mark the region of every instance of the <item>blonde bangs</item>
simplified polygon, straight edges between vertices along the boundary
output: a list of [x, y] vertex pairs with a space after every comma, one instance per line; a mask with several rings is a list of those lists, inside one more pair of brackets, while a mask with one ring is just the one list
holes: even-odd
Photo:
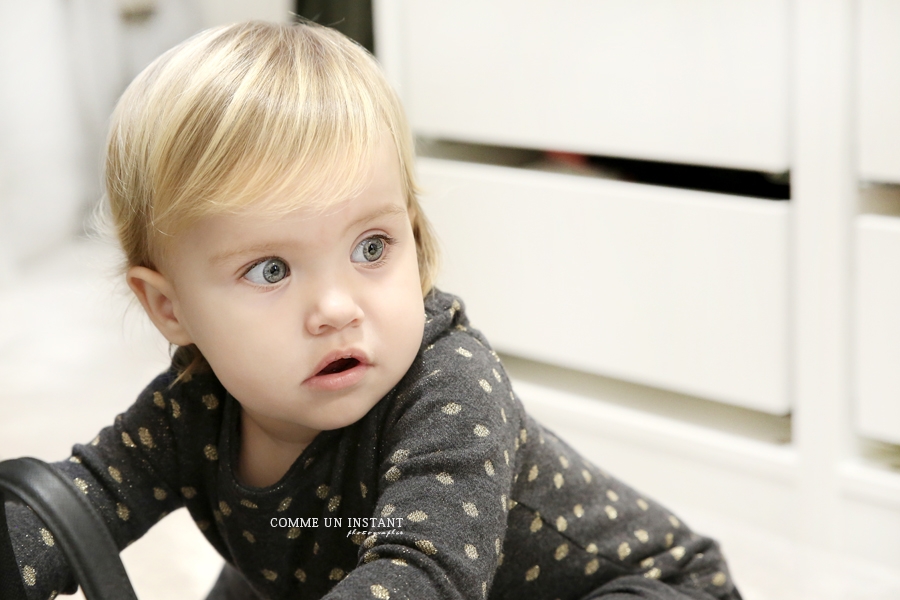
[[[323, 208], [356, 195], [365, 185], [373, 152], [384, 135], [392, 137], [400, 159], [404, 191], [412, 208], [416, 208], [412, 169], [412, 141], [398, 100], [369, 53], [333, 30], [310, 24], [292, 26], [254, 22], [208, 30], [163, 55], [128, 88], [117, 108], [110, 137], [107, 180], [112, 212], [130, 265], [151, 264], [162, 256], [164, 237], [175, 235], [205, 216], [251, 210], [278, 216], [301, 207]], [[139, 217], [143, 224], [143, 232], [126, 222]]]

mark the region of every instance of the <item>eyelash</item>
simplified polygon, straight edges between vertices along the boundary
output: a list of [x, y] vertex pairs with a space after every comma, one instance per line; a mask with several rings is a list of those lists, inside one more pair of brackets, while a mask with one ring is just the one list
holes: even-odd
[[392, 251], [392, 247], [396, 244], [397, 240], [384, 233], [380, 233], [372, 235], [366, 236], [360, 243], [365, 240], [374, 238], [381, 239], [384, 244], [384, 248], [382, 256], [377, 260], [371, 263], [364, 264], [360, 263], [363, 268], [372, 269], [381, 267], [386, 261]]

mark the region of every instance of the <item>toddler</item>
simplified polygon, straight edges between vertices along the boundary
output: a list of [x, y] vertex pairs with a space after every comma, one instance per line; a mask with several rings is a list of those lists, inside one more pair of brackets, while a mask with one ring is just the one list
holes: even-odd
[[[104, 517], [120, 549], [137, 539], [168, 513], [184, 506], [227, 563], [209, 599], [523, 599], [740, 599], [716, 543], [692, 532], [670, 512], [595, 467], [525, 413], [495, 352], [468, 320], [462, 300], [435, 288], [436, 242], [416, 198], [412, 139], [400, 104], [371, 55], [340, 34], [321, 26], [245, 23], [205, 31], [158, 58], [126, 90], [112, 118], [106, 173], [110, 215], [126, 257], [126, 280], [151, 320], [175, 349], [171, 368], [151, 382], [133, 406], [56, 468], [68, 475]], [[75, 591], [76, 584], [52, 536], [27, 509], [9, 505], [12, 540], [29, 598], [40, 600]]]

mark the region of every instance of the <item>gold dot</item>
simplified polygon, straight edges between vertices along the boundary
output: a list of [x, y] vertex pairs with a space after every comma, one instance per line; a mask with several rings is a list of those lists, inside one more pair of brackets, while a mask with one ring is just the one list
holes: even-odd
[[599, 563], [598, 559], [591, 559], [585, 566], [584, 571], [585, 575], [592, 575], [597, 571], [599, 567]]
[[499, 538], [495, 538], [495, 548], [496, 554], [500, 554], [501, 547], [501, 543]]
[[557, 530], [561, 532], [566, 530], [567, 528], [567, 522], [565, 518], [561, 516], [557, 518], [556, 522], [556, 526]]
[[258, 509], [258, 505], [253, 502], [246, 499], [242, 499], [241, 501], [240, 499], [240, 504], [245, 507], [251, 509]]
[[318, 542], [315, 542], [313, 546], [313, 554], [316, 555], [318, 554], [319, 550], [319, 546]]
[[211, 444], [209, 444], [204, 447], [204, 454], [207, 459], [211, 461], [216, 461], [218, 458], [217, 450], [215, 446]]
[[680, 527], [680, 523], [678, 519], [674, 516], [670, 514], [669, 519], [669, 520], [673, 527], [678, 528]]
[[507, 418], [505, 412], [505, 411], [501, 406], [500, 413], [501, 411], [501, 416], [503, 420], [504, 423], [507, 423]]
[[519, 438], [523, 444], [527, 442], [527, 431], [524, 427], [520, 430], [520, 434]]
[[154, 448], [155, 444], [151, 434], [147, 428], [141, 427], [138, 431], [140, 440], [142, 444], [148, 448]]
[[598, 552], [598, 548], [595, 543], [591, 543], [585, 548], [587, 552], [593, 554], [597, 554]]
[[357, 545], [362, 545], [362, 544], [365, 540], [365, 534], [361, 533], [356, 533], [350, 536], [350, 538], [353, 543]]
[[92, 446], [96, 446], [99, 445], [100, 439], [99, 435], [95, 437], [90, 443]]
[[471, 544], [466, 544], [464, 547], [464, 551], [468, 558], [474, 560], [478, 558], [478, 554], [477, 550], [475, 546]]
[[219, 504], [219, 508], [221, 512], [222, 512], [224, 516], [230, 516], [232, 512], [232, 511], [229, 505], [224, 501], [220, 501]]
[[223, 522], [223, 517], [222, 513], [218, 509], [214, 509], [213, 514], [214, 512], [214, 517], [217, 522]]
[[130, 512], [127, 506], [121, 503], [117, 503], [117, 514], [120, 519], [124, 521], [128, 521], [130, 517]]
[[682, 559], [685, 554], [685, 548], [681, 546], [676, 546], [670, 550], [671, 555], [675, 558], [676, 561]]
[[635, 537], [642, 543], [647, 543], [649, 540], [649, 535], [647, 531], [640, 529], [634, 532]]
[[298, 568], [294, 573], [295, 578], [297, 578], [301, 583], [305, 583], [307, 579], [307, 576], [304, 570], [300, 568]]
[[209, 522], [204, 520], [199, 520], [201, 521], [196, 521], [196, 524], [198, 528], [202, 531], [207, 531], [210, 525]]
[[612, 490], [608, 490], [606, 493], [607, 497], [613, 502], [618, 502], [619, 498], [618, 494]]
[[414, 522], [421, 522], [427, 520], [427, 514], [419, 510], [417, 510], [407, 515], [407, 519]]
[[393, 453], [390, 460], [394, 463], [399, 463], [405, 461], [409, 456], [409, 450], [403, 449], [399, 449]]
[[71, 456], [68, 460], [73, 463], [79, 464], [83, 463], [80, 457], [76, 456]]
[[436, 477], [441, 484], [448, 485], [453, 484], [453, 480], [451, 476], [445, 472], [441, 472]]
[[505, 449], [504, 452], [504, 457], [506, 465], [509, 465], [509, 456], [507, 451]]
[[364, 548], [368, 549], [372, 548], [375, 544], [377, 540], [377, 533], [374, 533], [366, 538], [363, 543]]
[[391, 559], [391, 563], [398, 566], [408, 566], [407, 560], [399, 558]]
[[458, 414], [461, 410], [461, 406], [459, 404], [450, 402], [442, 408], [442, 412], [449, 415], [454, 415]]
[[361, 494], [364, 499], [367, 495], [367, 487], [364, 483], [360, 482], [360, 484]]
[[108, 471], [110, 475], [116, 482], [121, 483], [122, 481], [122, 476], [120, 471], [113, 466], [109, 466]]
[[644, 575], [645, 577], [651, 579], [659, 579], [661, 576], [661, 570], [655, 567], [647, 571]]
[[480, 437], [484, 437], [488, 436], [491, 432], [483, 425], [479, 424], [474, 427], [474, 434]]
[[537, 477], [539, 472], [538, 467], [537, 465], [533, 465], [528, 474], [528, 480], [529, 482], [534, 481]]
[[376, 584], [371, 586], [370, 587], [370, 591], [374, 597], [380, 600], [389, 600], [390, 596], [389, 591], [383, 586]]
[[159, 501], [165, 500], [167, 496], [167, 492], [163, 489], [158, 487], [154, 487], [153, 494], [154, 492], [154, 498]]
[[674, 541], [674, 535], [671, 533], [667, 533], [665, 538], [666, 548], [671, 547]]
[[338, 568], [333, 568], [329, 574], [329, 579], [334, 581], [338, 581], [344, 578], [345, 573], [342, 569]]
[[207, 394], [202, 397], [202, 401], [206, 408], [210, 410], [216, 409], [219, 405], [219, 400], [215, 395], [211, 394]]
[[713, 585], [718, 586], [724, 586], [727, 581], [727, 576], [722, 572], [717, 572], [714, 576], [712, 580]]
[[585, 513], [583, 506], [580, 504], [578, 504], [573, 507], [573, 512], [577, 518], [582, 518]]
[[540, 573], [540, 569], [539, 565], [535, 565], [526, 571], [525, 578], [527, 582], [533, 581], [538, 578]]
[[390, 515], [394, 512], [396, 507], [392, 504], [388, 504], [383, 507], [381, 514], [382, 517], [386, 517]]
[[273, 582], [277, 579], [277, 575], [278, 574], [273, 571], [267, 569], [263, 569], [261, 572], [264, 578], [271, 582]]
[[277, 509], [278, 512], [282, 512], [286, 510], [290, 506], [292, 501], [292, 497], [286, 497], [279, 505]]
[[415, 545], [423, 552], [428, 555], [433, 555], [437, 553], [437, 550], [431, 541], [427, 540], [420, 540], [415, 542]]
[[321, 484], [316, 490], [316, 496], [321, 499], [325, 499], [328, 495], [330, 488], [327, 484]]
[[613, 507], [609, 505], [607, 505], [604, 509], [607, 515], [610, 520], [615, 520], [618, 516], [617, 510]]
[[329, 512], [335, 512], [338, 508], [340, 504], [341, 500], [341, 496], [338, 495], [331, 498], [328, 503], [327, 508]]
[[493, 465], [491, 461], [490, 460], [486, 460], [484, 464], [484, 467], [486, 472], [489, 476], [493, 476], [495, 473]]
[[469, 351], [461, 347], [458, 347], [456, 351], [457, 353], [466, 358], [471, 358], [473, 354]]
[[40, 532], [43, 542], [48, 546], [54, 546], [55, 542], [54, 538], [50, 531], [44, 528], [40, 528]]
[[483, 598], [486, 597], [487, 588], [487, 584], [486, 582], [482, 582], [482, 596]]
[[646, 569], [651, 567], [655, 565], [655, 560], [653, 557], [649, 557], [645, 559], [640, 563], [641, 567]]
[[478, 517], [479, 513], [475, 504], [470, 502], [463, 502], [463, 508], [467, 515], [474, 517]]
[[297, 527], [292, 527], [288, 529], [287, 538], [290, 539], [298, 539], [301, 534], [301, 528]]
[[617, 552], [620, 560], [624, 560], [628, 556], [631, 554], [631, 550], [630, 545], [626, 542], [624, 542], [619, 545]]
[[535, 513], [535, 516], [532, 521], [530, 525], [530, 532], [536, 532], [541, 529], [543, 522], [541, 518], [539, 513]]
[[564, 484], [564, 479], [561, 473], [556, 473], [553, 478], [554, 484], [557, 489], [561, 488]]
[[53, 590], [48, 598], [48, 600], [55, 600], [58, 596], [58, 592], [55, 590]]
[[186, 499], [190, 499], [196, 496], [197, 492], [195, 488], [191, 487], [181, 487], [181, 493]]
[[243, 532], [243, 536], [251, 543], [255, 543], [255, 540], [256, 541], [254, 536], [251, 532], [244, 530]]
[[589, 471], [583, 469], [581, 472], [584, 479], [587, 483], [591, 483], [592, 477]]
[[638, 499], [637, 499], [636, 503], [642, 510], [646, 511], [649, 509], [649, 505], [644, 499], [640, 498]]
[[165, 408], [165, 401], [160, 391], [156, 391], [153, 395], [153, 400], [155, 405], [160, 408]]
[[569, 545], [564, 543], [556, 548], [554, 555], [555, 560], [561, 560], [567, 556], [569, 552]]
[[484, 379], [480, 379], [479, 384], [484, 391], [488, 393], [492, 392], [492, 387], [488, 381]]
[[32, 587], [36, 585], [36, 570], [31, 566], [27, 565], [22, 568], [22, 574], [24, 582], [27, 586]]
[[122, 432], [121, 437], [123, 444], [127, 447], [132, 448], [136, 448], [136, 444], [135, 444], [130, 436], [127, 432]]
[[364, 563], [368, 564], [375, 561], [379, 559], [379, 556], [373, 551], [367, 551], [363, 557]]
[[74, 481], [75, 485], [85, 494], [89, 493], [88, 492], [88, 483], [82, 479], [78, 478], [77, 477]]
[[179, 418], [181, 414], [181, 411], [179, 403], [176, 400], [172, 399], [171, 401], [173, 418]]
[[395, 466], [393, 466], [386, 472], [384, 478], [390, 482], [394, 482], [398, 481], [401, 475], [401, 471]]

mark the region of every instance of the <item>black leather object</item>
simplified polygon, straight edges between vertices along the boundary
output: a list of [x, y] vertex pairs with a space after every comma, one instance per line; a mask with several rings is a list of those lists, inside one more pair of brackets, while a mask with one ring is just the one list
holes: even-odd
[[119, 556], [117, 547], [99, 514], [75, 485], [47, 464], [37, 459], [27, 457], [0, 462], [0, 597], [4, 600], [26, 600], [22, 578], [17, 566], [8, 533], [3, 499], [17, 499], [32, 509], [43, 521], [63, 551], [85, 595], [88, 600], [137, 600]]

